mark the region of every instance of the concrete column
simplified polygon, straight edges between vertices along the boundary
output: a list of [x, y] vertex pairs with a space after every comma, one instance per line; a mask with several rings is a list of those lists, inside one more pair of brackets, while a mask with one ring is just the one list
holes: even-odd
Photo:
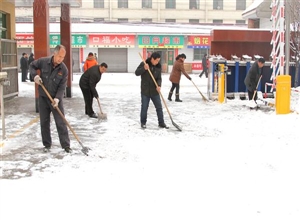
[[61, 42], [61, 44], [65, 46], [66, 48], [66, 55], [64, 59], [64, 63], [65, 63], [69, 71], [67, 84], [66, 93], [66, 97], [72, 97], [71, 90], [73, 74], [72, 61], [71, 33], [71, 29], [70, 12], [70, 4], [62, 3], [61, 6], [60, 28]]
[[[42, 57], [50, 56], [49, 39], [49, 7], [48, 0], [34, 0], [33, 7], [33, 21], [34, 29], [33, 27], [34, 33], [34, 51], [35, 59]], [[38, 96], [39, 98], [38, 89], [38, 85], [35, 84], [35, 96], [36, 112], [39, 112], [38, 103]]]

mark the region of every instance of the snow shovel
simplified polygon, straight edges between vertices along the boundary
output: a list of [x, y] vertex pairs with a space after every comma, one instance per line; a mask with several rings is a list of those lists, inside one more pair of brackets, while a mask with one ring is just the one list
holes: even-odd
[[[81, 151], [87, 156], [88, 156], [89, 149], [88, 147], [84, 147], [79, 138], [71, 126], [68, 122], [65, 117], [61, 111], [58, 107], [55, 107], [55, 108], [64, 121], [75, 137], [78, 142], [81, 146], [82, 147]], [[55, 103], [53, 99], [41, 81], [40, 84], [40, 85], [50, 100], [53, 105]]]
[[255, 108], [257, 105], [254, 99], [257, 92], [257, 89], [259, 85], [260, 81], [262, 77], [262, 75], [261, 75], [256, 86], [256, 88], [253, 95], [252, 99], [249, 103], [249, 107], [251, 108]]
[[[162, 99], [166, 109], [169, 115], [171, 121], [174, 127], [176, 127], [179, 131], [183, 131], [182, 130], [173, 120], [170, 112], [164, 99], [161, 93], [162, 92], [159, 92], [161, 99]], [[152, 72], [151, 72], [149, 68], [148, 71], [150, 75], [156, 86], [157, 89], [158, 85], [154, 77], [153, 76]], [[146, 63], [141, 54], [140, 52], [139, 54], [144, 63], [145, 65]]]
[[100, 111], [98, 114], [98, 120], [107, 120], [107, 114], [102, 112], [102, 111], [99, 98], [98, 96], [97, 100]]
[[193, 81], [191, 79], [191, 81], [194, 85], [202, 97], [203, 100], [207, 102], [209, 101], [201, 92]]

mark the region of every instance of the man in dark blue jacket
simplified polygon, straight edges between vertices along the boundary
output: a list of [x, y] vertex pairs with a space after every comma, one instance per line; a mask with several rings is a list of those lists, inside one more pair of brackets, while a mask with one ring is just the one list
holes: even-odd
[[[60, 143], [63, 149], [67, 152], [71, 152], [69, 136], [67, 126], [58, 112], [55, 108], [59, 108], [64, 115], [63, 98], [66, 87], [68, 75], [68, 70], [66, 66], [63, 62], [66, 52], [66, 48], [62, 45], [57, 45], [54, 50], [53, 56], [49, 57], [43, 57], [38, 59], [31, 62], [29, 69], [32, 77], [35, 83], [39, 85], [42, 83], [45, 87], [53, 99], [55, 103], [51, 103], [51, 102], [47, 95], [44, 91], [41, 86], [38, 87], [39, 97], [39, 109], [42, 140], [44, 147], [45, 152], [51, 151], [50, 150], [52, 143], [50, 128], [50, 113], [52, 112], [56, 125], [59, 137]], [[37, 74], [37, 70], [40, 70], [40, 75]]]
[[82, 93], [84, 97], [85, 107], [85, 114], [92, 118], [98, 118], [97, 114], [93, 111], [93, 98], [99, 98], [98, 93], [96, 89], [97, 84], [101, 79], [102, 74], [106, 71], [108, 67], [106, 63], [101, 63], [100, 65], [96, 65], [91, 67], [84, 72], [81, 77], [79, 83]]
[[[160, 53], [155, 52], [145, 61], [146, 63], [145, 65], [142, 61], [135, 71], [136, 76], [141, 76], [141, 105], [140, 120], [141, 126], [144, 130], [146, 127], [147, 117], [147, 113], [149, 105], [150, 99], [151, 99], [156, 109], [158, 120], [158, 126], [162, 128], [168, 128], [165, 124], [160, 96], [161, 82], [162, 84], [161, 73], [161, 64], [159, 63], [160, 59]], [[148, 70], [149, 69], [153, 76], [158, 86], [156, 86]]]
[[[258, 60], [253, 63], [247, 74], [245, 79], [244, 80], [245, 85], [247, 88], [248, 92], [248, 96], [249, 100], [253, 100], [252, 99], [256, 102], [257, 98], [257, 92], [255, 92], [257, 85], [259, 81], [259, 79], [262, 74], [262, 69], [264, 65], [265, 61], [265, 59], [263, 58], [259, 58]], [[255, 93], [255, 96], [254, 94]]]

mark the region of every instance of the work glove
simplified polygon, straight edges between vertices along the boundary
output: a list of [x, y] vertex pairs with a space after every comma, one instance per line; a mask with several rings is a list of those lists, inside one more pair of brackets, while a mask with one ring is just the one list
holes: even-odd
[[36, 75], [34, 78], [34, 82], [39, 85], [42, 83], [42, 80], [39, 75]]
[[53, 100], [54, 102], [52, 104], [53, 107], [56, 108], [57, 108], [59, 103], [59, 99], [58, 98], [54, 98]]

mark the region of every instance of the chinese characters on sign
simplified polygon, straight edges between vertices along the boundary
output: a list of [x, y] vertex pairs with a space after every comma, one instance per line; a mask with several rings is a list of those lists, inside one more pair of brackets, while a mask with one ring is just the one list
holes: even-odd
[[100, 35], [96, 34], [94, 35], [89, 35], [89, 47], [95, 47], [100, 48], [98, 47], [111, 48], [134, 48], [135, 44], [135, 35]]
[[60, 35], [56, 34], [50, 34], [50, 47], [53, 48], [58, 45], [60, 44]]
[[188, 42], [187, 47], [190, 48], [210, 48], [211, 42], [211, 37], [209, 36], [189, 36], [188, 38]]
[[17, 43], [17, 47], [22, 48], [26, 47], [27, 48], [33, 48], [34, 45], [33, 34], [16, 34]]
[[192, 63], [192, 70], [202, 70], [203, 69], [202, 64], [203, 63]]
[[72, 40], [71, 38], [72, 42], [71, 43], [73, 48], [86, 48], [87, 39], [86, 35], [77, 34], [73, 34], [75, 35], [72, 35]]
[[[18, 47], [29, 47], [33, 48], [34, 46], [34, 35], [32, 34], [16, 34], [17, 44]], [[86, 46], [87, 39], [86, 35], [82, 34], [75, 34], [70, 37], [72, 37], [71, 41], [72, 39], [71, 45], [72, 43], [72, 48], [85, 48]], [[59, 34], [50, 34], [49, 39], [50, 47], [53, 48], [59, 44], [60, 44], [61, 41], [60, 36]]]
[[142, 48], [183, 48], [184, 44], [184, 36], [173, 36], [155, 35], [139, 35], [138, 38], [139, 47]]

